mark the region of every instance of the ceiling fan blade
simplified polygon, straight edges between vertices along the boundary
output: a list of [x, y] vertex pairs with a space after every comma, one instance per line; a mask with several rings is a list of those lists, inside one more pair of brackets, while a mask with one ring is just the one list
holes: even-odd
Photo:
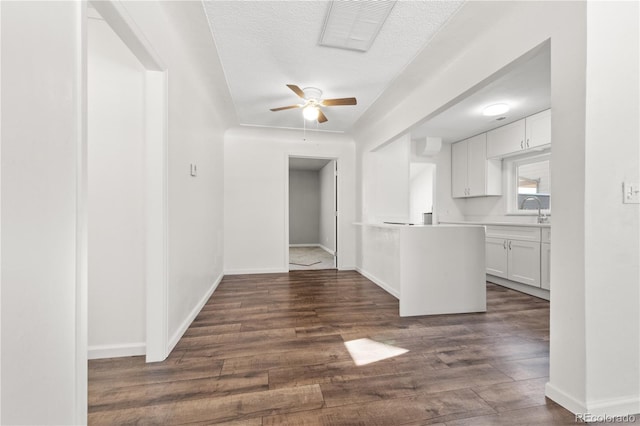
[[288, 84], [287, 87], [288, 87], [301, 98], [305, 98], [304, 92], [297, 86], [296, 85]]
[[321, 101], [322, 105], [327, 106], [353, 105], [357, 104], [356, 98], [352, 97], [350, 98], [345, 98], [329, 99], [325, 99]]
[[290, 109], [299, 108], [302, 106], [300, 105], [289, 105], [291, 106], [287, 106], [275, 108], [269, 109], [272, 111], [277, 112], [275, 111], [280, 111]]
[[321, 123], [328, 121], [327, 117], [324, 114], [319, 108], [318, 111], [318, 116], [317, 120], [320, 124]]

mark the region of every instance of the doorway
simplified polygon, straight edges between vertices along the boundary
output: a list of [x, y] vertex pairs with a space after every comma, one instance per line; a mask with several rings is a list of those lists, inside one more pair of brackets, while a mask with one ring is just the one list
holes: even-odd
[[337, 196], [338, 192], [337, 163], [336, 159], [298, 157], [289, 157], [288, 170], [288, 246], [289, 270], [304, 270], [337, 269], [338, 246], [337, 223], [338, 215]]
[[166, 133], [167, 87], [165, 67], [118, 2], [99, 1], [89, 3], [87, 10], [87, 119], [86, 201], [88, 208], [88, 241], [84, 256], [87, 260], [88, 318], [82, 328], [88, 330], [88, 358], [146, 355], [147, 362], [164, 360], [168, 354], [167, 299], [167, 174], [166, 169], [167, 147]]

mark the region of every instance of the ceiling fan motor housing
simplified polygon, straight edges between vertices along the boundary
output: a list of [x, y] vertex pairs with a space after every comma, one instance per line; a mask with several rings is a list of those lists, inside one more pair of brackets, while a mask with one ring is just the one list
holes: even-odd
[[317, 102], [321, 101], [320, 100], [322, 95], [322, 91], [320, 89], [312, 87], [308, 87], [303, 89], [304, 97], [305, 100], [314, 100]]

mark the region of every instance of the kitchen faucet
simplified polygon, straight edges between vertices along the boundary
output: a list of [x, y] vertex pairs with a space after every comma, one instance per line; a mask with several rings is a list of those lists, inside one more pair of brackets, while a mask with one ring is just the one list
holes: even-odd
[[538, 214], [537, 223], [546, 223], [547, 219], [546, 215], [541, 215], [542, 204], [539, 198], [535, 196], [529, 196], [525, 198], [524, 198], [521, 203], [520, 205], [520, 209], [523, 209], [525, 202], [529, 200], [535, 200], [538, 204]]

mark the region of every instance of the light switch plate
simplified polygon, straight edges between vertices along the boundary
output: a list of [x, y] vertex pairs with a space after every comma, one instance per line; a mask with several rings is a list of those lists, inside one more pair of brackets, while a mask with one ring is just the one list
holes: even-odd
[[640, 204], [640, 183], [623, 182], [623, 203], [634, 204]]

